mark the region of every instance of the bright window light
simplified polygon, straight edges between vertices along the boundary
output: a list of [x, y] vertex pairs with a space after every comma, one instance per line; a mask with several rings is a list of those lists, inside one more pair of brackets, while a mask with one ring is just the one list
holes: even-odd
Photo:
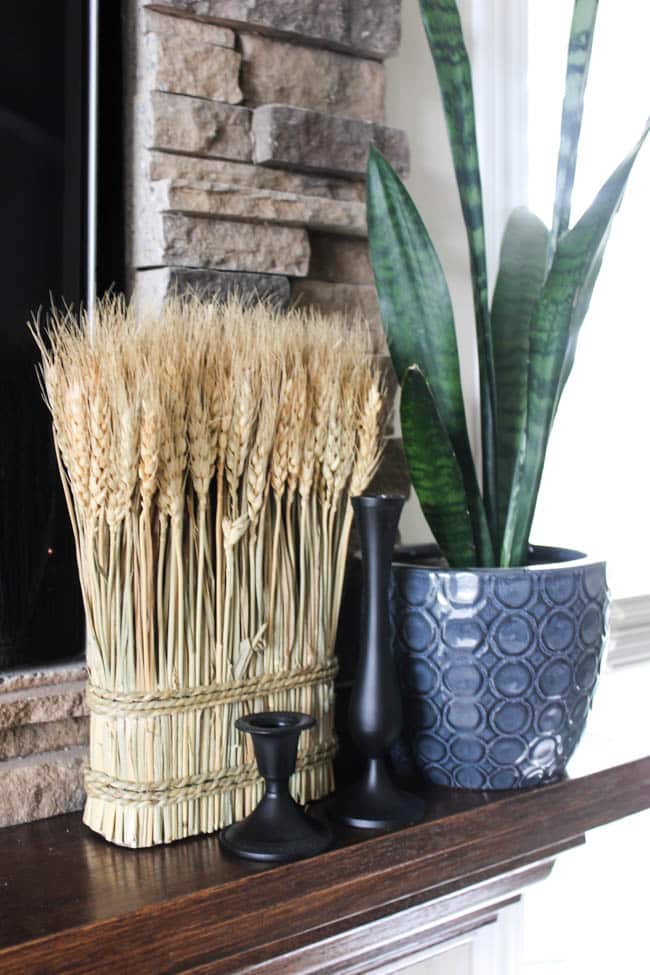
[[[532, 536], [535, 542], [575, 547], [607, 559], [613, 597], [650, 594], [650, 294], [648, 286], [650, 279], [650, 139], [637, 160], [620, 212], [616, 217], [600, 277], [581, 332], [574, 370], [565, 392], [552, 435]], [[578, 162], [572, 223], [580, 216], [606, 178], [636, 141], [650, 112], [650, 60], [646, 52], [650, 35], [650, 4], [634, 0], [601, 0], [597, 21]], [[529, 205], [550, 227], [567, 43], [573, 0], [535, 0], [529, 4], [529, 133]]]

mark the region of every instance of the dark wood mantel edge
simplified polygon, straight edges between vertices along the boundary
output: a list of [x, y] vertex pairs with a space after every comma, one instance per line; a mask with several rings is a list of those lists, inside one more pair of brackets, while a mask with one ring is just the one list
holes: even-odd
[[[515, 902], [524, 888], [540, 881], [550, 874], [557, 855], [585, 843], [585, 836], [581, 835], [545, 851], [513, 860], [506, 872], [489, 869], [474, 875], [470, 886], [460, 888], [454, 884], [439, 886], [388, 902], [375, 909], [348, 916], [289, 937], [279, 938], [221, 959], [210, 958], [186, 970], [187, 975], [230, 975], [235, 972], [285, 975], [295, 970], [327, 975], [339, 971], [338, 963], [344, 956], [345, 964], [341, 970], [347, 972], [353, 950], [361, 944], [365, 949], [383, 935], [381, 954], [382, 963], [386, 962], [386, 931], [390, 932], [390, 941], [400, 942], [399, 932], [408, 931], [407, 943], [410, 949], [418, 942], [414, 933], [426, 924], [426, 930], [420, 931], [429, 947], [447, 939], [451, 933], [466, 933], [496, 919], [495, 912], [505, 905]], [[405, 945], [395, 955], [402, 959], [408, 952]], [[305, 963], [311, 958], [318, 960], [311, 966]]]
[[138, 971], [142, 975], [200, 967], [207, 971], [234, 971], [236, 957], [259, 949], [262, 957], [266, 946], [298, 938], [306, 942], [394, 912], [425, 899], [431, 900], [551, 856], [578, 841], [585, 831], [650, 807], [650, 757], [590, 775], [525, 793], [511, 794], [479, 807], [334, 850], [318, 858], [243, 877], [88, 924], [73, 925], [44, 937], [0, 950], [0, 969], [7, 975], [26, 975], [30, 972], [64, 973]]

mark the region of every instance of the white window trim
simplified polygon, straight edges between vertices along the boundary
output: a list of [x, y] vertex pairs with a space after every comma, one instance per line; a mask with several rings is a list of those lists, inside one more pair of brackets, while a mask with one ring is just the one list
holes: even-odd
[[527, 138], [528, 110], [526, 80], [527, 74], [527, 36], [528, 26], [527, 3], [520, 0], [471, 0], [468, 29], [476, 107], [478, 143], [484, 192], [484, 214], [488, 263], [488, 275], [491, 289], [495, 281], [501, 239], [508, 216], [514, 208], [525, 204], [527, 199]]
[[[477, 121], [477, 135], [480, 155], [490, 288], [494, 286], [501, 238], [509, 212], [527, 202], [527, 128], [528, 124], [527, 89], [528, 4], [520, 0], [468, 0], [463, 6], [467, 39], [472, 65]], [[609, 666], [620, 666], [650, 659], [650, 593], [638, 596], [614, 600], [611, 605], [607, 662]]]

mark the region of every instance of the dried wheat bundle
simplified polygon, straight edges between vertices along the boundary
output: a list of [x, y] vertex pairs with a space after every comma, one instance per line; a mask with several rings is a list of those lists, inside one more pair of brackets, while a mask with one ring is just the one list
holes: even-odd
[[340, 319], [297, 309], [281, 315], [265, 304], [246, 309], [234, 299], [224, 304], [191, 299], [170, 301], [155, 320], [115, 296], [98, 302], [91, 337], [85, 315], [52, 312], [46, 329], [32, 328], [42, 354], [43, 385], [52, 416], [60, 467], [74, 531], [87, 620], [91, 740], [85, 823], [116, 843], [142, 847], [216, 829], [250, 812], [261, 794], [250, 747], [233, 727], [238, 715], [265, 707], [311, 711], [319, 722], [304, 742], [293, 789], [304, 802], [331, 789], [333, 651], [351, 516], [349, 496], [364, 490], [379, 461], [385, 397], [379, 365], [368, 355], [365, 331]]

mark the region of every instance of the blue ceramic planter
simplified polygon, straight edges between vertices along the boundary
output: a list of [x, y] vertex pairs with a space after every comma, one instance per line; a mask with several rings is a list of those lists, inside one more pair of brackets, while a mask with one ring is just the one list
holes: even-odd
[[532, 549], [531, 564], [525, 568], [454, 570], [427, 567], [424, 563], [433, 550], [412, 550], [393, 563], [391, 594], [391, 627], [401, 677], [408, 739], [418, 769], [429, 782], [470, 789], [508, 789], [537, 785], [561, 777], [585, 727], [601, 663], [605, 639], [608, 596], [604, 563], [589, 560], [571, 550], [537, 547]]

